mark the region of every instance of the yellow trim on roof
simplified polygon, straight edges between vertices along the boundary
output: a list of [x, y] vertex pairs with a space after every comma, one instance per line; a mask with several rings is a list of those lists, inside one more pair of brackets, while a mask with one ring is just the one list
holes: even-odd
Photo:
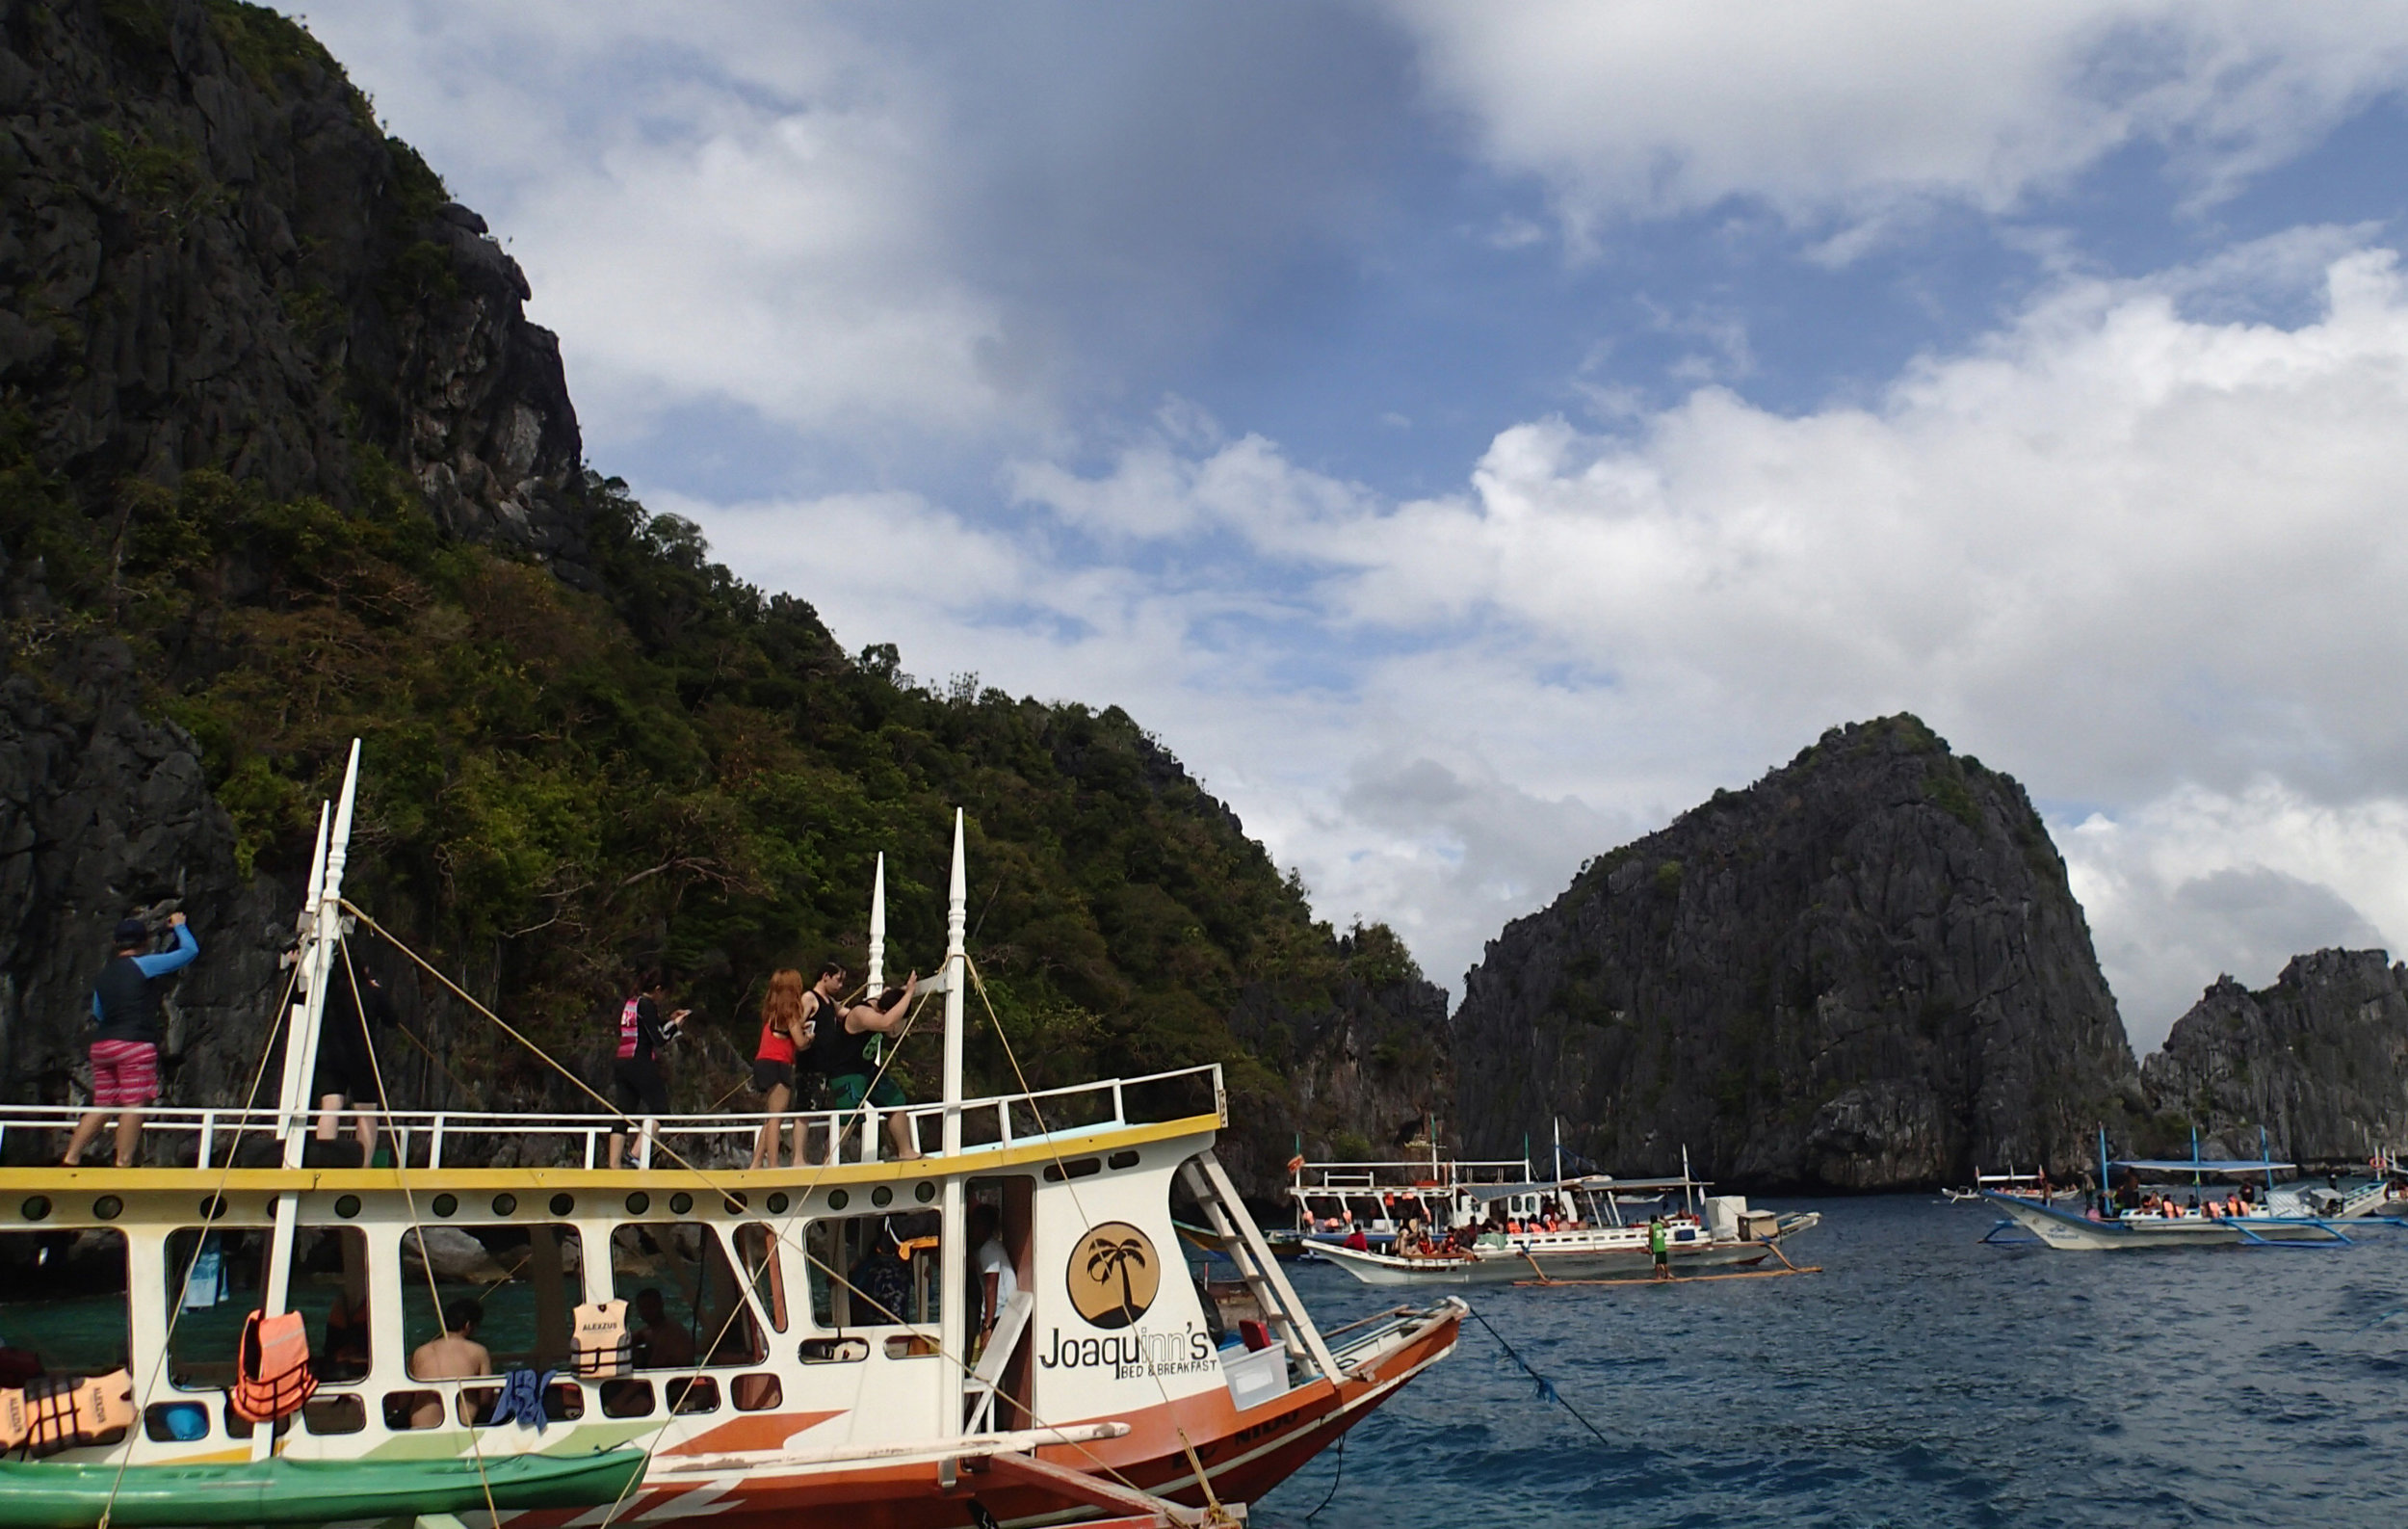
[[[1203, 1114], [1163, 1122], [1098, 1128], [1090, 1133], [998, 1147], [975, 1147], [953, 1160], [934, 1155], [916, 1160], [767, 1170], [693, 1171], [673, 1168], [606, 1170], [570, 1167], [347, 1170], [336, 1169], [109, 1168], [23, 1167], [0, 1170], [0, 1193], [132, 1193], [222, 1189], [226, 1193], [399, 1192], [406, 1186], [410, 1192], [569, 1189], [585, 1190], [803, 1191], [958, 1175], [975, 1176], [1113, 1149], [1217, 1132], [1221, 1122], [1217, 1114]], [[0, 1203], [0, 1225], [11, 1224], [14, 1206]]]

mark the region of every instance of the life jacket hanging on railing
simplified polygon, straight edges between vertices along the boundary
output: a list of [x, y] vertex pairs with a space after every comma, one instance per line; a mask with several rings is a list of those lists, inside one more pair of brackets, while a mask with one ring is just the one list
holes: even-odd
[[253, 1423], [277, 1421], [300, 1410], [318, 1387], [318, 1380], [310, 1369], [307, 1334], [302, 1315], [294, 1311], [268, 1318], [256, 1309], [246, 1316], [239, 1351], [238, 1378], [228, 1399], [235, 1414]]
[[593, 1379], [621, 1379], [632, 1372], [632, 1334], [628, 1320], [628, 1303], [622, 1299], [579, 1305], [573, 1312], [574, 1370], [580, 1377]]

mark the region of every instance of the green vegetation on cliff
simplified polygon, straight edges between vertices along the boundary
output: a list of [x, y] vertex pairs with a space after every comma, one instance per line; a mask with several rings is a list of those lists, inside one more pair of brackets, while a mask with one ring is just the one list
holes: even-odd
[[[1123, 712], [1014, 699], [964, 675], [938, 691], [912, 683], [889, 646], [847, 658], [806, 603], [759, 593], [709, 560], [692, 524], [645, 513], [615, 481], [589, 479], [580, 491], [600, 594], [578, 593], [535, 562], [446, 537], [391, 473], [365, 475], [354, 514], [313, 499], [272, 500], [215, 471], [187, 472], [173, 490], [130, 481], [94, 514], [18, 448], [0, 503], [0, 543], [16, 566], [39, 558], [52, 606], [12, 623], [13, 663], [38, 667], [47, 647], [95, 632], [128, 640], [164, 710], [200, 740], [218, 800], [235, 816], [245, 859], [266, 872], [295, 873], [349, 737], [367, 740], [358, 884], [364, 897], [564, 1054], [575, 1054], [630, 963], [660, 959], [731, 1041], [749, 1044], [746, 1016], [769, 969], [861, 948], [872, 856], [887, 852], [894, 962], [930, 967], [942, 950], [942, 884], [952, 805], [968, 808], [977, 955], [1034, 1083], [1222, 1060], [1242, 1094], [1281, 1089], [1232, 1038], [1225, 1017], [1244, 989], [1267, 987], [1289, 1008], [1326, 1008], [1358, 950], [1369, 981], [1396, 980], [1403, 954], [1392, 937], [1339, 943], [1235, 819]], [[489, 1041], [449, 1060], [454, 1074], [502, 1079], [505, 1093], [540, 1091], [541, 1074]]]

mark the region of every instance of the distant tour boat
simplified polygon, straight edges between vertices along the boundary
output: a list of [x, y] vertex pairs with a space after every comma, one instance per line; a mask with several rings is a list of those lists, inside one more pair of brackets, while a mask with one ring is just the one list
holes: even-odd
[[[1314, 1252], [1373, 1286], [1456, 1285], [1635, 1279], [1651, 1275], [1654, 1263], [1648, 1221], [1626, 1219], [1625, 1206], [1663, 1208], [1668, 1259], [1676, 1273], [1717, 1267], [1749, 1267], [1778, 1256], [1775, 1244], [1819, 1224], [1819, 1213], [1751, 1210], [1742, 1196], [1704, 1197], [1708, 1185], [1688, 1175], [1629, 1180], [1601, 1174], [1553, 1180], [1532, 1179], [1529, 1162], [1433, 1159], [1376, 1164], [1294, 1163], [1292, 1190]], [[1343, 1213], [1313, 1220], [1314, 1210], [1335, 1204]]]
[[[2086, 1252], [2240, 1245], [2340, 1246], [2351, 1240], [2328, 1219], [2275, 1203], [2275, 1174], [2297, 1165], [2269, 1159], [2207, 1159], [2200, 1156], [2194, 1130], [2192, 1159], [2108, 1159], [2104, 1129], [2099, 1138], [2101, 1179], [2111, 1187], [2080, 1212], [2007, 1192], [1984, 1195], [2006, 1218], [1986, 1241], [2012, 1225], [2051, 1250]], [[2168, 1184], [2169, 1189], [2139, 1194], [2145, 1178]]]

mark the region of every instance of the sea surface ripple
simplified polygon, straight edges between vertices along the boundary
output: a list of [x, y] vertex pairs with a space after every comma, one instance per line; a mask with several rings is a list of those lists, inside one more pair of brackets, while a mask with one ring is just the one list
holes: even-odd
[[[1547, 1401], [1477, 1322], [1466, 1322], [1460, 1347], [1350, 1435], [1252, 1508], [1260, 1529], [1295, 1529], [1327, 1497], [1320, 1529], [1581, 1525], [2403, 1525], [2408, 1508], [2408, 1229], [2364, 1229], [2353, 1246], [2327, 1250], [2209, 1249], [2090, 1255], [1979, 1244], [1995, 1216], [1985, 1207], [1903, 1196], [1770, 1205], [1823, 1210], [1824, 1223], [1791, 1245], [1792, 1257], [1820, 1274], [1648, 1287], [1471, 1289], [1464, 1296], [1610, 1443]], [[1303, 1299], [1325, 1328], [1395, 1303], [1327, 1265], [1290, 1266]]]

